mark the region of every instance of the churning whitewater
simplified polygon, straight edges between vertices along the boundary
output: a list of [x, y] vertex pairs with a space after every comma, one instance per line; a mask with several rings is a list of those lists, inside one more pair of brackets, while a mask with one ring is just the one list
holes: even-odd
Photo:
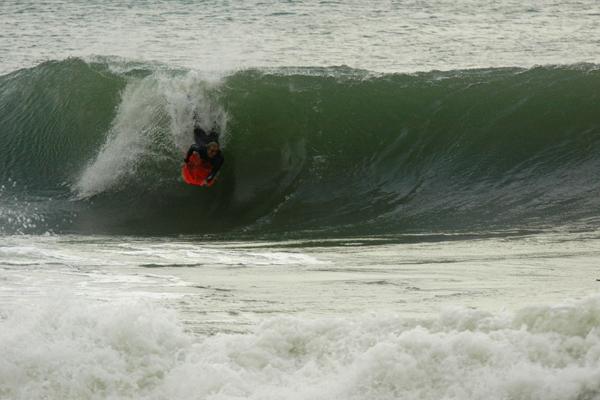
[[595, 297], [565, 305], [523, 308], [515, 313], [494, 314], [460, 308], [445, 310], [438, 318], [414, 320], [393, 315], [311, 319], [281, 317], [266, 319], [252, 333], [210, 336], [197, 341], [185, 332], [172, 313], [141, 303], [112, 304], [88, 304], [68, 299], [58, 299], [48, 304], [19, 304], [21, 310], [4, 316], [0, 333], [3, 355], [0, 372], [5, 382], [0, 388], [0, 396], [11, 399], [48, 398], [241, 399], [414, 399], [544, 399], [549, 400], [596, 399], [600, 390], [600, 298]]
[[600, 301], [594, 276], [600, 251], [600, 235], [564, 233], [497, 238], [421, 238], [405, 244], [366, 238], [340, 241], [208, 242], [195, 239], [110, 237], [74, 235], [6, 236], [0, 246], [3, 291], [0, 318], [0, 397], [10, 399], [50, 398], [63, 399], [399, 399], [509, 399], [596, 400], [600, 392]]

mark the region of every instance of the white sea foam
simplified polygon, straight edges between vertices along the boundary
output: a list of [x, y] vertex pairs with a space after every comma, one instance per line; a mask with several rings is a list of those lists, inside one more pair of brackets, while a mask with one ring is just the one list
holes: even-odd
[[87, 303], [77, 299], [56, 300], [46, 304], [22, 304], [10, 310], [0, 310], [0, 398], [21, 399], [43, 398], [52, 399], [348, 399], [554, 399], [600, 399], [600, 296], [568, 304], [525, 308], [515, 313], [492, 314], [461, 308], [446, 310], [434, 319], [417, 321], [395, 316], [376, 314], [339, 318], [321, 318], [279, 317], [267, 320], [247, 334], [220, 334], [198, 338], [184, 331], [174, 312], [145, 303]]
[[[145, 160], [169, 160], [182, 158], [185, 151], [193, 140], [194, 113], [203, 129], [210, 129], [215, 123], [222, 132], [226, 132], [227, 114], [212, 98], [209, 92], [219, 85], [219, 80], [213, 76], [208, 80], [197, 73], [191, 72], [177, 77], [171, 73], [161, 71], [141, 79], [133, 78], [126, 87], [121, 96], [121, 101], [104, 145], [85, 168], [74, 186], [74, 190], [78, 198], [87, 198], [111, 189], [118, 188], [121, 183], [137, 173], [137, 167]], [[223, 133], [224, 145], [227, 138]]]

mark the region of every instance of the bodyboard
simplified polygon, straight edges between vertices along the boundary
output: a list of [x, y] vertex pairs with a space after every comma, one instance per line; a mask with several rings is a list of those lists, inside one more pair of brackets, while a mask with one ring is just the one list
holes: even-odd
[[198, 186], [211, 186], [215, 183], [215, 179], [211, 180], [211, 182], [207, 183], [206, 179], [209, 175], [212, 169], [211, 165], [208, 161], [202, 160], [197, 153], [193, 153], [190, 157], [188, 163], [185, 163], [182, 167], [182, 176], [184, 181], [188, 184]]

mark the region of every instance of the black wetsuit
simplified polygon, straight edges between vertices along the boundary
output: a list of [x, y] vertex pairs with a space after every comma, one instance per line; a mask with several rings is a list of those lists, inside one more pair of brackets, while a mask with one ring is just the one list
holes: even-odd
[[191, 145], [185, 158], [186, 164], [193, 152], [197, 152], [199, 154], [200, 158], [210, 163], [212, 167], [211, 171], [206, 180], [210, 182], [216, 175], [224, 162], [224, 158], [220, 149], [213, 158], [209, 158], [207, 152], [207, 144], [213, 142], [219, 143], [218, 140], [219, 138], [217, 133], [213, 131], [209, 134], [199, 127], [194, 127], [194, 138], [196, 143]]

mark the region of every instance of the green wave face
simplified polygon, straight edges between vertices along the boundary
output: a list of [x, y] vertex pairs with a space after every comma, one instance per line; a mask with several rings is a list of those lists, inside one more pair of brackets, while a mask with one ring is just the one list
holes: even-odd
[[[246, 70], [213, 80], [194, 72], [131, 64], [119, 66], [71, 60], [47, 63], [0, 77], [0, 230], [5, 233], [46, 231], [149, 234], [192, 234], [219, 233], [229, 235], [302, 235], [397, 234], [417, 232], [532, 228], [557, 224], [592, 223], [600, 208], [597, 172], [600, 165], [600, 73], [591, 65], [521, 69], [498, 69], [382, 75], [342, 68], [312, 69]], [[226, 162], [217, 185], [209, 190], [185, 186], [179, 177], [181, 160], [191, 141], [192, 117], [195, 112], [206, 129], [216, 123], [222, 131]]]

